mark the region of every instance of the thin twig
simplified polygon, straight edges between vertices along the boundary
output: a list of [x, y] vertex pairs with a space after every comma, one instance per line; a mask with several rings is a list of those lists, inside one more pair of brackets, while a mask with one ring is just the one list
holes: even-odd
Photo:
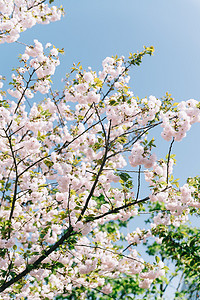
[[168, 154], [167, 167], [167, 176], [166, 181], [168, 186], [169, 180], [169, 165], [171, 152], [174, 141], [174, 136], [170, 145]]
[[142, 264], [145, 264], [143, 263], [137, 259], [123, 254], [122, 253], [118, 253], [113, 251], [109, 249], [107, 249], [103, 247], [95, 245], [96, 246], [88, 245], [78, 244], [74, 246], [77, 247], [87, 247], [95, 249], [99, 249], [105, 251], [106, 251], [115, 255], [117, 255], [121, 257], [124, 257], [128, 259], [136, 261]]
[[138, 186], [137, 190], [136, 201], [138, 200], [140, 189], [140, 181], [141, 177], [140, 179], [141, 172], [140, 174], [141, 169], [141, 165], [139, 165], [138, 178]]

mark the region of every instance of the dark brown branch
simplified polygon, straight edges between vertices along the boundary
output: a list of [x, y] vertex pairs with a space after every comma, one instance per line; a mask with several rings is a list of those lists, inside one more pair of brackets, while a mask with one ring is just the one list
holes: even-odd
[[140, 189], [140, 178], [141, 172], [140, 174], [141, 169], [141, 165], [139, 166], [138, 177], [138, 186], [137, 190], [136, 201], [138, 200]]
[[168, 186], [169, 180], [169, 165], [171, 152], [174, 141], [174, 136], [170, 145], [168, 154], [167, 167], [167, 179], [166, 177], [167, 184]]
[[96, 246], [88, 245], [78, 244], [76, 245], [74, 246], [77, 247], [85, 247], [89, 248], [98, 249], [105, 251], [106, 251], [115, 255], [117, 255], [121, 257], [124, 257], [128, 259], [136, 261], [142, 264], [145, 264], [140, 261], [132, 257], [125, 255], [124, 254], [115, 252], [109, 249], [107, 249], [103, 247], [95, 245]]
[[[15, 171], [16, 177], [15, 179], [14, 190], [12, 203], [9, 219], [11, 221], [13, 214], [16, 200], [18, 184], [18, 178], [19, 180], [18, 174], [17, 163], [14, 150], [13, 149], [11, 137], [7, 134], [6, 130], [4, 130], [5, 133], [7, 137], [9, 144], [13, 160], [13, 162], [15, 167]], [[9, 232], [9, 238], [10, 236], [10, 230]]]
[[104, 133], [105, 142], [106, 144], [106, 132], [103, 124], [101, 120], [101, 118], [99, 114], [98, 110], [95, 104], [94, 103], [95, 110], [101, 125], [103, 133]]
[[42, 0], [42, 1], [27, 8], [27, 11], [32, 9], [33, 8], [38, 6], [44, 3], [46, 0]]
[[69, 219], [69, 225], [71, 228], [71, 224], [70, 211], [69, 204], [70, 200], [71, 186], [72, 185], [69, 185], [69, 189], [68, 193], [69, 193], [68, 197], [68, 201], [67, 205], [68, 213], [69, 217], [68, 215]]
[[94, 182], [89, 194], [86, 200], [85, 204], [77, 221], [77, 222], [81, 220], [88, 206], [90, 200], [93, 195], [94, 192], [100, 176], [102, 172], [107, 159], [107, 155], [109, 148], [109, 141], [110, 135], [111, 121], [110, 124], [107, 138], [106, 139], [105, 151], [101, 165]]
[[63, 242], [67, 240], [70, 236], [74, 234], [73, 232], [73, 228], [70, 226], [67, 231], [55, 244], [48, 248], [50, 249], [47, 250], [43, 252], [46, 252], [42, 255], [32, 264], [27, 265], [27, 266], [24, 271], [23, 271], [7, 282], [3, 284], [0, 288], [0, 292], [2, 292], [13, 284], [19, 281], [25, 276], [30, 273], [31, 270], [36, 269], [38, 268], [42, 261], [58, 248], [59, 246], [63, 244]]
[[96, 221], [94, 220], [96, 220], [104, 217], [111, 214], [118, 213], [120, 210], [125, 209], [134, 205], [136, 205], [136, 204], [145, 202], [150, 199], [148, 195], [147, 197], [143, 198], [143, 199], [128, 203], [123, 205], [119, 207], [113, 208], [115, 209], [110, 210], [107, 212], [103, 214], [93, 218], [92, 220], [86, 222]]
[[[100, 123], [100, 121], [99, 121], [94, 124], [90, 126], [86, 129], [80, 134], [73, 138], [73, 140], [69, 142], [70, 141], [65, 141], [63, 145], [57, 150], [56, 151], [59, 155], [62, 151], [62, 150], [68, 146], [76, 140], [81, 136], [91, 129], [92, 128], [96, 126], [96, 125]], [[105, 120], [106, 117], [104, 117], [101, 121]]]
[[[126, 143], [125, 147], [128, 147], [123, 150], [119, 150], [119, 151], [109, 155], [108, 159], [114, 156], [123, 152], [130, 151], [129, 148], [133, 145], [147, 132], [153, 128], [161, 124], [162, 122], [157, 123], [152, 125], [149, 125], [146, 130], [145, 130], [139, 135], [134, 137], [133, 139]], [[127, 133], [125, 133], [120, 136], [122, 136], [127, 135], [125, 134], [131, 133], [129, 132]], [[131, 144], [129, 147], [128, 144]], [[114, 141], [110, 142], [113, 143], [113, 142]], [[133, 130], [136, 131], [138, 130]]]

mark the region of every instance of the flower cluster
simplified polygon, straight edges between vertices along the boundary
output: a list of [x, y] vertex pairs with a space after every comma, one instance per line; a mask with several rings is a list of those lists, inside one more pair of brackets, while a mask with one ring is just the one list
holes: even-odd
[[[48, 56], [44, 54], [44, 49], [41, 43], [34, 39], [34, 46], [27, 46], [24, 54], [21, 55], [21, 62], [23, 63], [23, 67], [16, 69], [16, 74], [13, 73], [12, 76], [13, 81], [11, 83], [13, 88], [7, 90], [9, 94], [17, 99], [20, 103], [25, 101], [26, 97], [30, 99], [34, 97], [34, 93], [38, 91], [43, 94], [47, 94], [51, 86], [51, 77], [55, 72], [56, 67], [60, 64], [59, 57], [58, 59], [59, 49], [52, 47]], [[50, 47], [48, 44], [48, 48]]]
[[176, 112], [172, 112], [170, 111], [166, 113], [161, 114], [162, 125], [163, 129], [162, 136], [165, 140], [170, 141], [174, 136], [175, 141], [181, 141], [186, 135], [187, 131], [189, 131], [191, 127], [191, 125], [195, 123], [200, 122], [199, 111], [198, 101], [193, 99], [188, 100], [184, 102], [184, 101], [180, 102], [177, 106], [177, 110]]
[[28, 28], [30, 28], [37, 24], [47, 24], [53, 21], [60, 20], [62, 13], [62, 8], [59, 9], [55, 6], [50, 7], [42, 1], [38, 0], [27, 0], [29, 1], [23, 0], [1, 0], [0, 5], [0, 44], [5, 42], [10, 43], [17, 41], [20, 36], [20, 33], [24, 31]]

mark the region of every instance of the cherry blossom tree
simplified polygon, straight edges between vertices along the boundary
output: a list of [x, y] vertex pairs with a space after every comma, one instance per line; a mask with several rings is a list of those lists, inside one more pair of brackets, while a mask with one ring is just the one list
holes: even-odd
[[[158, 229], [167, 230], [171, 226], [178, 227], [187, 220], [191, 213], [196, 212], [200, 206], [199, 197], [199, 184], [191, 180], [181, 187], [173, 176], [173, 167], [175, 160], [172, 150], [174, 143], [183, 139], [194, 123], [200, 122], [200, 103], [193, 99], [175, 104], [168, 93], [162, 100], [152, 96], [142, 99], [136, 98], [128, 85], [130, 79], [129, 72], [131, 67], [140, 65], [144, 56], [153, 54], [153, 47], [144, 47], [143, 51], [130, 54], [128, 58], [120, 57], [106, 57], [102, 64], [102, 71], [84, 70], [80, 64], [73, 66], [70, 73], [66, 75], [63, 90], [59, 92], [52, 89], [51, 79], [59, 63], [59, 56], [63, 51], [48, 43], [45, 47], [35, 38], [33, 45], [25, 45], [19, 60], [21, 66], [14, 70], [9, 89], [4, 82], [4, 76], [0, 76], [0, 170], [1, 209], [0, 214], [0, 299], [51, 299], [76, 295], [76, 290], [82, 288], [79, 299], [86, 299], [87, 291], [92, 290], [99, 292], [106, 297], [112, 293], [112, 280], [125, 276], [131, 277], [140, 290], [148, 289], [157, 279], [162, 280], [167, 269], [162, 261], [158, 259], [153, 263], [146, 262], [139, 254], [136, 246], [149, 238], [158, 239]], [[23, 31], [39, 23], [44, 24], [61, 19], [62, 9], [38, 0], [0, 0], [1, 17], [0, 28], [1, 42], [15, 42]], [[121, 228], [143, 212], [150, 212], [149, 203], [155, 206], [152, 222], [143, 229], [138, 228], [124, 236]], [[166, 158], [157, 158], [154, 152], [155, 140], [148, 135], [157, 127], [162, 127], [162, 138], [169, 142], [169, 146], [166, 150]], [[142, 183], [144, 179], [147, 183], [146, 196], [141, 198]], [[34, 102], [37, 94], [43, 100], [39, 103]]]

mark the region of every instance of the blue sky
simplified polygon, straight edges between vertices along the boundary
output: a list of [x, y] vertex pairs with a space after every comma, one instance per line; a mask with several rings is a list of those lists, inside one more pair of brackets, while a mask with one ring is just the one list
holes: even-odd
[[[102, 61], [105, 57], [117, 54], [127, 56], [131, 52], [135, 52], [142, 49], [144, 45], [154, 45], [156, 54], [152, 57], [145, 57], [141, 67], [132, 69], [131, 74], [131, 87], [135, 94], [141, 97], [152, 95], [161, 98], [168, 90], [177, 102], [193, 98], [199, 101], [200, 91], [200, 2], [196, 0], [143, 0], [139, 1], [133, 0], [56, 0], [55, 4], [64, 6], [66, 14], [62, 20], [48, 25], [38, 25], [21, 34], [20, 41], [31, 44], [35, 38], [44, 43], [50, 42], [57, 47], [65, 49], [65, 54], [61, 59], [61, 64], [56, 73], [54, 80], [55, 88], [62, 87], [60, 80], [70, 68], [74, 62], [81, 62], [84, 68], [90, 66], [95, 70], [100, 70]], [[177, 154], [178, 163], [174, 174], [184, 183], [187, 176], [194, 176], [199, 174], [200, 167], [199, 150], [200, 144], [199, 140], [200, 124], [196, 124], [187, 137], [180, 143], [176, 143], [172, 152]], [[0, 51], [1, 74], [10, 77], [10, 71], [14, 66], [18, 66], [17, 57], [19, 53], [23, 53], [24, 47], [18, 44], [1, 44]], [[167, 153], [168, 143], [160, 139], [158, 156]]]

